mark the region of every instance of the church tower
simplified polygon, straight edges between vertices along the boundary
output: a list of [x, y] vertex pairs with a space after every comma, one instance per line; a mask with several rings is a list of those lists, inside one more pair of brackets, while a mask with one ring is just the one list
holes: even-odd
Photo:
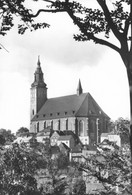
[[77, 94], [78, 96], [82, 94], [83, 93], [83, 89], [82, 88], [80, 78], [79, 81], [77, 89]]
[[39, 56], [38, 58], [37, 67], [35, 72], [34, 75], [34, 81], [31, 85], [31, 93], [30, 97], [31, 95], [30, 104], [30, 117], [31, 119], [35, 116], [46, 101], [47, 99], [47, 86], [44, 81], [43, 77], [43, 73], [41, 69]]

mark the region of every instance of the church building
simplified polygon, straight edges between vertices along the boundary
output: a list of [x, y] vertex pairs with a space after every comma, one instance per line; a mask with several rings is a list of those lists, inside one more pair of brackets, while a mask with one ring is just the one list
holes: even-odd
[[47, 98], [47, 85], [44, 80], [40, 62], [40, 59], [38, 58], [37, 66], [36, 70], [34, 74], [34, 81], [31, 85], [31, 89], [30, 112], [30, 132], [37, 133], [47, 128], [49, 128], [54, 131], [71, 131], [75, 133], [80, 139], [84, 144], [92, 144], [100, 142], [100, 137], [101, 133], [107, 132], [107, 128], [108, 124], [110, 118], [104, 112], [91, 95], [90, 93], [83, 93], [83, 90], [80, 79], [77, 86], [76, 94], [52, 98]]

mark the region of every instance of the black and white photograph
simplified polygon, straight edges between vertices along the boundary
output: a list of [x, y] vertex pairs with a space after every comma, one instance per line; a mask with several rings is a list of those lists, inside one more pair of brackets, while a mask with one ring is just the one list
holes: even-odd
[[0, 7], [0, 91], [1, 89], [0, 101], [0, 195], [120, 195], [132, 195], [132, 138], [132, 0], [14, 0], [0, 0]]

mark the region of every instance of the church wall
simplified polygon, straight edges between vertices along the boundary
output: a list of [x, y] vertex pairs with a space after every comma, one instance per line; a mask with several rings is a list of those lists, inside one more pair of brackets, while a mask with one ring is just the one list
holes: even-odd
[[30, 117], [31, 119], [36, 115], [37, 111], [37, 105], [36, 102], [37, 104], [36, 97], [37, 97], [36, 94], [36, 88], [32, 88], [31, 90], [30, 101]]
[[75, 117], [71, 117], [69, 118], [68, 119], [68, 130], [70, 130], [74, 132], [75, 134]]
[[43, 87], [44, 88], [40, 87], [38, 88], [37, 89], [37, 113], [39, 111], [44, 104], [47, 98], [47, 89]]
[[60, 122], [60, 127], [61, 131], [67, 130], [68, 128], [68, 122], [69, 122], [67, 118], [62, 118]]
[[98, 129], [97, 124], [97, 117], [90, 117], [89, 120], [89, 138], [90, 146], [91, 144], [94, 145], [92, 144], [97, 143], [97, 127]]
[[73, 117], [69, 117], [71, 118], [63, 118], [57, 119], [53, 119], [53, 130], [62, 130], [60, 131], [66, 130], [70, 130], [75, 131], [75, 118]]
[[61, 123], [60, 119], [53, 119], [53, 130], [60, 130], [60, 127]]
[[32, 122], [30, 125], [30, 132], [32, 133], [36, 133], [36, 122]]
[[33, 87], [32, 89], [31, 87], [31, 92], [30, 103], [31, 101], [30, 106], [30, 118], [32, 119], [37, 113], [41, 108], [45, 102], [46, 101], [47, 93], [47, 89], [45, 88], [39, 87], [35, 88], [37, 87]]
[[40, 131], [49, 126], [54, 130], [62, 130], [60, 131], [66, 130], [70, 130], [72, 131], [80, 137], [85, 138], [85, 136], [88, 137], [90, 145], [91, 144], [99, 142], [100, 142], [100, 136], [102, 132], [107, 132], [107, 121], [104, 117], [100, 118], [99, 118], [92, 116], [88, 118], [86, 117], [76, 117], [78, 118], [73, 117], [67, 118], [53, 119], [42, 121], [36, 122], [38, 121], [34, 122], [31, 123], [30, 132], [36, 132]]
[[95, 116], [91, 117], [93, 116], [89, 117], [89, 132], [90, 142], [92, 143], [96, 143], [98, 142], [99, 144], [100, 140], [100, 137], [101, 133], [105, 132], [104, 133], [108, 131], [107, 127], [108, 119], [107, 119], [103, 117], [93, 117]]
[[88, 123], [89, 125], [89, 119], [86, 117], [77, 117], [77, 132], [78, 136], [88, 136], [89, 127]]
[[35, 121], [31, 123], [30, 132], [36, 132], [38, 131], [37, 129], [37, 125], [39, 122], [39, 132], [40, 131], [49, 126], [52, 128], [50, 129], [57, 130], [62, 130], [60, 131], [66, 130], [70, 130], [74, 132], [75, 132], [75, 117], [71, 117], [69, 118], [52, 119], [48, 120], [42, 121], [44, 120], [36, 122]]

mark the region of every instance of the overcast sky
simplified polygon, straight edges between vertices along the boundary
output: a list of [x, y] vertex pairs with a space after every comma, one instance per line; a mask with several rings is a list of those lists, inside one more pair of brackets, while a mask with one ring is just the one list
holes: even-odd
[[44, 79], [47, 84], [48, 90], [48, 98], [53, 97], [75, 94], [77, 87], [79, 78], [80, 78], [84, 92], [89, 92], [106, 113], [112, 120], [116, 120], [119, 117], [129, 118], [129, 94], [127, 77], [125, 68], [118, 54], [107, 47], [96, 45], [91, 42], [75, 42], [73, 39], [73, 34], [78, 32], [78, 30], [73, 24], [66, 14], [50, 14], [42, 15], [41, 13], [39, 20], [44, 20], [51, 23], [51, 27], [49, 28], [32, 32], [27, 31], [24, 35], [18, 35], [15, 27], [4, 37], [1, 36], [1, 44], [3, 44], [9, 52], [7, 52], [3, 49], [0, 50], [0, 57], [1, 61], [0, 72], [0, 88], [1, 92], [0, 101], [0, 128], [10, 129], [14, 132], [23, 126], [29, 128], [30, 120], [30, 86], [34, 79], [34, 74], [37, 64], [38, 55], [40, 55], [41, 66], [44, 74]]

